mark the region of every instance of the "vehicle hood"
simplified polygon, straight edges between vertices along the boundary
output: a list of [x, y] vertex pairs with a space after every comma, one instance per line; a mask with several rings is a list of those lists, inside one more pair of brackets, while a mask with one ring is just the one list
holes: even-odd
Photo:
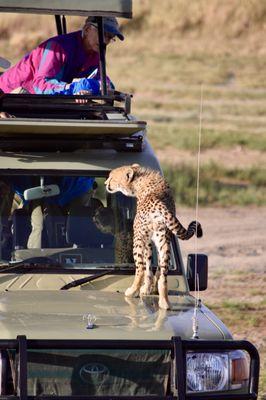
[[[180, 295], [170, 296], [171, 310], [167, 311], [158, 308], [158, 296], [148, 296], [143, 300], [125, 298], [124, 293], [106, 292], [96, 290], [66, 291], [5, 291], [0, 294], [0, 339], [13, 339], [20, 335], [25, 335], [28, 339], [126, 339], [145, 340], [156, 339], [167, 340], [174, 336], [179, 336], [184, 339], [189, 339], [193, 336], [192, 321], [194, 310], [194, 298], [189, 295]], [[198, 331], [200, 339], [230, 339], [231, 335], [221, 321], [206, 307], [202, 306], [198, 312]], [[85, 314], [93, 314], [96, 318], [94, 329], [88, 329]]]

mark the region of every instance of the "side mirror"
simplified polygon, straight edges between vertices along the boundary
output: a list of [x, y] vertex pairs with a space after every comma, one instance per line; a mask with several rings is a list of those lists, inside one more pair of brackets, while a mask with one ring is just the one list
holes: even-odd
[[[186, 272], [189, 287], [190, 291], [194, 291], [198, 290], [202, 291], [207, 289], [208, 281], [208, 256], [204, 254], [190, 254], [188, 255], [187, 264], [187, 274]], [[195, 279], [197, 273], [198, 289], [195, 285]]]
[[24, 191], [23, 195], [26, 201], [27, 200], [33, 200], [42, 198], [46, 197], [50, 197], [58, 195], [60, 192], [59, 186], [54, 184], [52, 184], [50, 185], [40, 186], [28, 189]]

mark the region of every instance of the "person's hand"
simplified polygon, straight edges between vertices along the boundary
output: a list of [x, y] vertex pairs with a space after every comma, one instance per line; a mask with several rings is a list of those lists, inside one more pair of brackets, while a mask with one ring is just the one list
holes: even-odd
[[[88, 103], [88, 99], [85, 99], [81, 97], [80, 99], [75, 99], [75, 102], [80, 104], [84, 104]], [[91, 92], [84, 90], [81, 91], [77, 93], [75, 94], [77, 95], [81, 95], [79, 96], [86, 95], [90, 95], [91, 93]]]
[[83, 78], [78, 81], [74, 82], [73, 82], [70, 84], [68, 89], [69, 93], [74, 95], [79, 93], [83, 91], [89, 92], [89, 94], [96, 95], [100, 93], [100, 84], [98, 80], [94, 79]]
[[111, 78], [107, 78], [107, 87], [108, 91], [113, 92], [115, 91], [115, 87], [114, 83], [109, 79]]
[[16, 117], [6, 112], [0, 112], [0, 118], [14, 118]]
[[[110, 95], [114, 94], [115, 88], [115, 87], [112, 81], [107, 77], [106, 85], [107, 89], [107, 94]], [[100, 86], [100, 90], [101, 92], [102, 85], [101, 80], [98, 80]]]

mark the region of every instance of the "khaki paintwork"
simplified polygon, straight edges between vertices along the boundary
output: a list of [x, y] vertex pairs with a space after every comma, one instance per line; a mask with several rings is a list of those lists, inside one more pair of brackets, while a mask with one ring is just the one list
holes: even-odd
[[[0, 323], [1, 337], [6, 339], [15, 337], [22, 334], [33, 339], [115, 339], [119, 340], [128, 339], [142, 340], [149, 339], [170, 339], [173, 335], [188, 338], [192, 338], [192, 322], [194, 303], [193, 298], [189, 295], [170, 296], [170, 301], [172, 305], [172, 311], [158, 310], [158, 296], [147, 296], [142, 302], [138, 299], [126, 299], [124, 293], [110, 292], [105, 292], [93, 290], [65, 291], [51, 291], [47, 290], [31, 291], [6, 291], [1, 293], [0, 312], [1, 316]], [[199, 334], [202, 339], [220, 339], [231, 338], [230, 334], [222, 323], [217, 324], [217, 319], [204, 305], [198, 315]], [[86, 329], [86, 323], [83, 319], [83, 315], [88, 313], [96, 316], [96, 329]]]
[[[192, 335], [193, 297], [188, 294], [187, 283], [183, 275], [179, 276], [169, 276], [169, 282], [170, 296], [172, 307], [170, 311], [158, 310], [158, 296], [148, 296], [142, 300], [125, 298], [124, 292], [131, 282], [134, 276], [120, 275], [108, 275], [79, 287], [64, 291], [58, 290], [65, 284], [87, 275], [73, 275], [69, 270], [64, 274], [0, 274], [0, 330], [2, 338], [13, 338], [22, 333], [29, 338], [78, 339], [134, 339], [138, 340], [149, 339], [169, 339], [174, 335], [189, 339]], [[120, 153], [113, 150], [81, 150], [69, 153], [57, 152], [38, 153], [40, 152], [0, 152], [0, 170], [8, 172], [13, 170], [50, 171], [86, 171], [89, 175], [92, 171], [105, 174], [113, 168], [126, 164], [134, 163], [160, 170], [160, 164], [145, 137], [143, 152], [124, 152]], [[224, 325], [203, 305], [199, 313], [199, 333], [201, 338], [208, 339], [216, 339], [231, 338], [230, 334]], [[97, 318], [97, 328], [87, 331], [83, 318], [84, 313], [93, 313]], [[40, 255], [38, 250], [31, 249], [31, 256]], [[53, 254], [55, 249], [50, 249]]]
[[[30, 274], [26, 273], [22, 274], [15, 274], [11, 273], [7, 274], [0, 274], [0, 292], [10, 290], [15, 291], [24, 290], [59, 290], [64, 285], [68, 284], [74, 280], [83, 278], [95, 273], [88, 269], [88, 275], [73, 275], [66, 270], [61, 274], [42, 274], [38, 273]], [[115, 292], [117, 291], [124, 292], [132, 283], [134, 272], [133, 270], [131, 275], [112, 274], [97, 278], [97, 279], [77, 287], [72, 288], [71, 291], [88, 290], [99, 290], [107, 292]], [[188, 294], [185, 280], [183, 275], [168, 275], [168, 284], [169, 290], [174, 291], [183, 295]]]
[[84, 138], [99, 135], [104, 135], [120, 137], [128, 137], [135, 133], [141, 134], [146, 126], [146, 122], [130, 121], [121, 121], [117, 120], [96, 122], [94, 121], [70, 120], [66, 121], [58, 120], [30, 119], [23, 119], [18, 118], [14, 119], [6, 119], [0, 122], [0, 136], [8, 138], [9, 136], [20, 138], [25, 134], [30, 135], [33, 137], [39, 134], [43, 135], [47, 135], [47, 139], [52, 136], [56, 136], [58, 138], [62, 138], [62, 136], [70, 134]]
[[144, 147], [142, 152], [117, 152], [116, 150], [106, 149], [79, 150], [71, 153], [65, 152], [35, 152], [24, 151], [23, 153], [19, 152], [0, 152], [0, 169], [5, 170], [15, 169], [18, 170], [32, 170], [43, 171], [47, 170], [64, 171], [87, 171], [89, 175], [91, 170], [106, 173], [112, 169], [120, 166], [135, 163], [158, 170], [160, 170], [159, 163], [152, 149], [147, 140], [145, 140]]
[[130, 18], [132, 15], [132, 0], [73, 0], [8, 0], [0, 0], [0, 12], [11, 12], [15, 13], [17, 12], [26, 13], [53, 14], [76, 15], [93, 15], [114, 16]]

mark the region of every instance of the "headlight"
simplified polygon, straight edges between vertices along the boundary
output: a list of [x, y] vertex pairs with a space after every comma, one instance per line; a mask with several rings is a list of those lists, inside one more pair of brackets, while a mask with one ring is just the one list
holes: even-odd
[[208, 353], [204, 352], [187, 352], [187, 392], [205, 392], [224, 391], [247, 388], [249, 375], [248, 361], [246, 355], [243, 351], [237, 350], [238, 351]]

